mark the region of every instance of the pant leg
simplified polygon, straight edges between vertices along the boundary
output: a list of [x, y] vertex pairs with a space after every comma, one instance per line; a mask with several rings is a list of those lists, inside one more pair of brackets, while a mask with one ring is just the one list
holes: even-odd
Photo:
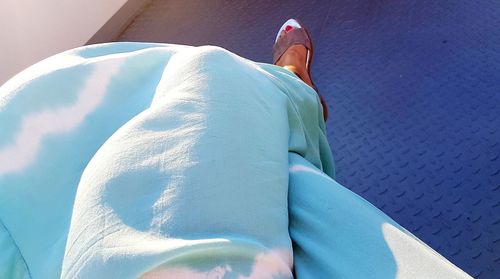
[[220, 278], [224, 276], [244, 278], [291, 277], [292, 259], [291, 243], [288, 232], [288, 151], [287, 97], [253, 64], [217, 47], [201, 47], [184, 50], [174, 55], [166, 67], [151, 106], [117, 131], [100, 149], [85, 168], [78, 190], [64, 260], [62, 278], [134, 278], [142, 276], [146, 278]]
[[290, 235], [293, 242], [295, 274], [299, 278], [470, 278], [469, 276], [408, 232], [381, 211], [365, 200], [342, 186], [314, 166], [302, 157], [294, 153], [289, 153], [290, 172], [289, 193]]

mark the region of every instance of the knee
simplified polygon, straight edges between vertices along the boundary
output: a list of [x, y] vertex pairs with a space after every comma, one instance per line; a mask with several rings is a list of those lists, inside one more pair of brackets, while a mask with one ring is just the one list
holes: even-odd
[[208, 57], [206, 58], [215, 57], [226, 57], [230, 56], [230, 57], [234, 56], [234, 54], [227, 50], [219, 46], [205, 45], [206, 46], [201, 46], [193, 48], [194, 52], [201, 57]]
[[205, 66], [211, 67], [212, 66], [229, 66], [235, 63], [241, 58], [227, 50], [221, 47], [215, 46], [199, 46], [201, 47], [196, 47], [189, 50], [189, 53], [186, 53], [185, 62], [194, 62], [202, 67]]

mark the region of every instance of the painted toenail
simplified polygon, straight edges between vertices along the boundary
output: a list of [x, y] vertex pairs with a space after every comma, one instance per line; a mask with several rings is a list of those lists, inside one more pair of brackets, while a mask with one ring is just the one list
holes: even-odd
[[293, 27], [289, 25], [287, 25], [284, 30], [286, 31], [284, 32], [288, 32], [293, 29]]

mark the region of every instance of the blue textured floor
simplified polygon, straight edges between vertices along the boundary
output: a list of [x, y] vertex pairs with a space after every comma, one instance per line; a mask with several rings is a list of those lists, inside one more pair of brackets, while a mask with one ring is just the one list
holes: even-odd
[[250, 59], [271, 62], [271, 50], [276, 31], [288, 17], [297, 17], [307, 25], [312, 33], [316, 48], [313, 77], [329, 104], [331, 114], [328, 124], [329, 139], [336, 159], [339, 182], [373, 203], [465, 271], [477, 278], [500, 278], [500, 1], [384, 1], [380, 0], [336, 1], [180, 1], [153, 0], [121, 36], [119, 41], [148, 41], [181, 43], [195, 45], [211, 44], [219, 45]]

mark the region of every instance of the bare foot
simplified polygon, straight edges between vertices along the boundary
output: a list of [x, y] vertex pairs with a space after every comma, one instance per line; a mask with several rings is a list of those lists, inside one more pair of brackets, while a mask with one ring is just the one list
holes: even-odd
[[280, 57], [276, 63], [276, 65], [283, 67], [293, 72], [307, 84], [312, 87], [313, 87], [310, 77], [306, 68], [307, 58], [307, 50], [305, 46], [301, 45], [293, 45], [286, 50], [284, 54]]
[[[275, 65], [280, 66], [289, 70], [295, 74], [303, 81], [315, 90], [318, 91], [313, 84], [307, 68], [308, 60], [308, 51], [306, 47], [301, 44], [297, 44], [289, 47], [283, 54], [275, 63]], [[328, 108], [326, 102], [322, 96], [318, 94], [323, 108], [323, 117], [326, 122], [328, 115]], [[287, 31], [286, 30], [290, 31], [291, 26], [286, 26], [285, 30], [281, 32], [280, 37], [284, 35]], [[310, 60], [313, 57], [309, 57]]]

